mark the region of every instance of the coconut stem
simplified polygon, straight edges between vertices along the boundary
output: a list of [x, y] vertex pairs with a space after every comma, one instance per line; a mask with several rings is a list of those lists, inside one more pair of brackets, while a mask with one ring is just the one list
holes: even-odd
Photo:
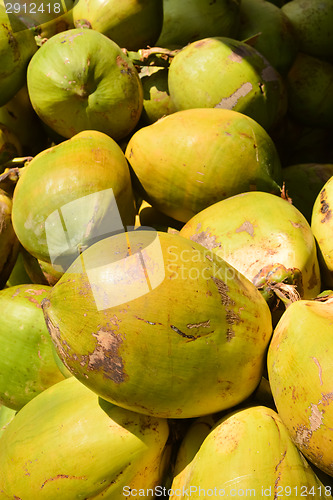
[[5, 168], [4, 172], [0, 176], [0, 187], [9, 193], [13, 192], [13, 190], [22, 172], [26, 168], [26, 164], [33, 158], [31, 157], [26, 157], [22, 158], [16, 158], [6, 163], [3, 167], [10, 164], [14, 165], [20, 163], [24, 165], [20, 167], [13, 167], [9, 168], [9, 167]]
[[175, 55], [179, 52], [179, 49], [174, 50], [170, 50], [165, 48], [157, 47], [149, 47], [146, 49], [141, 49], [137, 52], [129, 51], [125, 48], [121, 49], [132, 62], [136, 66], [142, 67], [143, 66], [169, 67], [170, 64]]
[[277, 297], [283, 302], [286, 308], [288, 307], [294, 302], [301, 300], [301, 297], [297, 290], [295, 285], [292, 285], [284, 283], [277, 283], [273, 285], [272, 284], [272, 289]]
[[45, 43], [46, 43], [47, 40], [48, 42], [48, 38], [44, 38], [40, 36], [42, 35], [36, 35], [35, 37], [35, 41], [37, 46], [40, 47]]

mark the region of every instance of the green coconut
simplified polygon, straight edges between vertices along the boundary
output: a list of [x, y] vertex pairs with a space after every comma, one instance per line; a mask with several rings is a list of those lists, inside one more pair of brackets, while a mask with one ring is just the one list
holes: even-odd
[[20, 248], [15, 264], [11, 273], [6, 283], [7, 287], [19, 285], [24, 284], [28, 284], [32, 283], [32, 281], [27, 273], [26, 269], [24, 265], [24, 260], [23, 255], [22, 248]]
[[282, 169], [282, 175], [285, 183], [285, 187], [293, 205], [306, 217], [307, 221], [311, 224], [311, 220], [314, 203], [320, 191], [324, 185], [333, 175], [333, 164], [321, 163], [302, 163], [290, 165]]
[[313, 206], [311, 222], [311, 228], [317, 242], [319, 251], [319, 259], [323, 280], [325, 287], [329, 288], [333, 286], [333, 246], [332, 242], [333, 232], [333, 219], [332, 215], [333, 195], [333, 177], [331, 177], [324, 185], [320, 191]]
[[240, 16], [240, 0], [216, 0], [212, 2], [211, 0], [163, 0], [163, 22], [162, 31], [157, 41], [156, 45], [160, 47], [182, 47], [189, 43], [202, 38], [212, 36], [225, 36], [236, 37], [238, 32]]
[[318, 163], [333, 163], [333, 148], [331, 132], [330, 128], [324, 128], [320, 126], [305, 125], [293, 118], [287, 114], [279, 125], [273, 129], [270, 133], [276, 147], [283, 167], [287, 167], [295, 164]]
[[[32, 256], [21, 244], [21, 250], [20, 252], [22, 256], [23, 265], [26, 272], [28, 276], [30, 281], [33, 283], [44, 285], [49, 285], [49, 283], [41, 268], [40, 264], [37, 258]], [[63, 271], [55, 270], [55, 266], [52, 266], [53, 270], [53, 273], [59, 273], [61, 277]]]
[[20, 244], [12, 224], [12, 198], [7, 192], [0, 188], [0, 289], [4, 287], [14, 267], [18, 255]]
[[[0, 454], [0, 486], [1, 498], [21, 498], [27, 500], [43, 499], [47, 500], [100, 499], [114, 499], [123, 497], [125, 489], [154, 489], [160, 482], [164, 467], [164, 453], [169, 433], [167, 420], [144, 416], [118, 407], [101, 399], [73, 377], [56, 384], [42, 393], [24, 407], [7, 427], [1, 439]], [[146, 498], [154, 498], [152, 493], [148, 493]]]
[[12, 421], [16, 414], [16, 410], [12, 409], [0, 404], [0, 439], [4, 431], [10, 422]]
[[266, 0], [270, 3], [280, 8], [287, 2], [291, 0]]
[[[194, 432], [200, 422], [195, 422], [185, 437], [181, 445], [175, 468], [175, 474], [170, 491], [170, 499], [186, 498], [187, 494], [196, 500], [204, 495], [215, 499], [223, 497], [244, 497], [273, 498], [281, 495], [296, 498], [301, 492], [319, 500], [328, 492], [313, 471], [292, 441], [279, 415], [271, 409], [263, 406], [251, 406], [233, 411], [222, 418], [210, 429], [206, 426], [206, 435], [202, 433], [200, 445]], [[183, 450], [193, 448], [192, 454]]]
[[161, 32], [163, 20], [163, 0], [123, 0], [120, 2], [116, 0], [76, 0], [73, 7], [73, 19], [75, 27], [88, 26], [93, 29], [104, 34], [120, 46], [130, 50], [137, 50], [147, 46], [151, 46], [155, 44]]
[[252, 38], [251, 45], [263, 55], [281, 75], [285, 75], [290, 68], [295, 58], [298, 51], [298, 41], [291, 22], [285, 13], [277, 6], [265, 0], [242, 0], [240, 10], [240, 27], [237, 38], [240, 40], [244, 40]]
[[299, 52], [286, 78], [286, 83], [288, 95], [288, 111], [291, 117], [300, 123], [311, 127], [332, 128], [333, 124], [333, 64], [308, 54]]
[[54, 265], [56, 271], [62, 272], [77, 255], [88, 245], [107, 234], [122, 230], [127, 226], [134, 226], [135, 210], [129, 168], [122, 150], [112, 138], [100, 132], [94, 131], [83, 131], [72, 138], [41, 152], [30, 161], [20, 176], [14, 191], [13, 204], [13, 223], [16, 234], [22, 245], [33, 257], [47, 263]]
[[13, 159], [13, 158], [21, 156], [22, 152], [22, 148], [17, 136], [7, 125], [0, 122], [0, 171], [1, 173], [4, 169], [3, 165], [7, 162]]
[[20, 20], [17, 15], [7, 13], [13, 4], [8, 2], [0, 3], [0, 58], [1, 62], [0, 77], [0, 107], [5, 104], [24, 86], [26, 79], [26, 72], [28, 63], [38, 48], [35, 42], [34, 35]]
[[271, 128], [279, 122], [286, 112], [287, 108], [287, 96], [284, 81], [278, 72], [258, 50], [246, 43], [226, 37], [211, 37], [196, 41], [188, 45], [178, 52], [172, 60], [170, 65], [168, 79], [170, 95], [176, 110], [181, 110], [195, 108], [217, 108], [233, 110], [244, 114], [255, 120], [267, 130]]
[[136, 69], [129, 59], [117, 44], [101, 33], [92, 29], [71, 29], [55, 35], [42, 45], [30, 61], [27, 72], [28, 90], [32, 105], [39, 117], [54, 131], [65, 138], [69, 138], [84, 130], [90, 129], [104, 132], [116, 140], [120, 140], [132, 131], [140, 118], [143, 102], [142, 86]]
[[125, 154], [136, 177], [136, 188], [142, 192], [142, 197], [159, 211], [181, 222], [186, 222], [197, 213], [213, 203], [242, 192], [254, 190], [271, 192], [279, 194], [281, 189], [281, 165], [274, 143], [265, 130], [251, 118], [233, 110], [216, 109], [193, 109], [176, 112], [161, 119], [151, 125], [142, 128], [135, 132], [128, 142]]
[[299, 46], [301, 51], [312, 56], [333, 61], [333, 34], [332, 30], [333, 18], [333, 5], [331, 0], [292, 0], [285, 3], [281, 8], [282, 12], [287, 16], [292, 24], [298, 40]]
[[0, 326], [0, 338], [2, 353], [0, 364], [0, 403], [13, 409], [18, 410], [48, 387], [58, 382], [64, 378], [55, 361], [52, 349], [52, 342], [49, 336], [45, 323], [41, 305], [42, 300], [46, 298], [50, 287], [32, 284], [26, 284], [7, 288], [0, 291], [0, 308], [4, 312]]
[[175, 234], [145, 230], [136, 230], [101, 240], [83, 252], [51, 290], [43, 305], [46, 322], [59, 356], [71, 373], [89, 388], [105, 399], [122, 407], [145, 414], [167, 418], [190, 418], [215, 412], [233, 406], [248, 397], [256, 388], [262, 375], [266, 350], [272, 329], [271, 314], [266, 302], [253, 284], [228, 264], [200, 245]]
[[180, 231], [180, 235], [201, 244], [215, 253], [229, 263], [261, 289], [267, 299], [271, 298], [275, 289], [283, 291], [283, 283], [294, 286], [300, 296], [306, 298], [315, 298], [321, 289], [321, 278], [317, 256], [316, 243], [309, 224], [300, 211], [283, 198], [264, 192], [249, 192], [239, 194], [212, 205], [200, 212], [187, 222]]
[[296, 301], [287, 308], [275, 329], [268, 351], [267, 366], [271, 389], [278, 412], [296, 446], [305, 456], [309, 460], [326, 473], [333, 477], [333, 408], [331, 403], [333, 391], [333, 364], [331, 343], [333, 334], [333, 310], [332, 297], [326, 300]]
[[142, 68], [139, 74], [143, 89], [143, 109], [140, 121], [144, 125], [149, 125], [166, 115], [172, 114], [175, 110], [170, 95], [168, 84], [168, 68], [149, 66]]
[[38, 259], [34, 257], [21, 246], [22, 265], [23, 265], [25, 279], [29, 278], [28, 281], [23, 281], [26, 283], [33, 283], [53, 286], [60, 278], [63, 275], [64, 271], [63, 267], [55, 264]]
[[[23, 155], [31, 156], [35, 155], [47, 147], [47, 137], [45, 131], [43, 130], [42, 123], [34, 111], [31, 104], [28, 93], [27, 87], [25, 84], [15, 95], [14, 97], [3, 106], [0, 107], [0, 123], [2, 123], [12, 131], [18, 139]], [[16, 156], [20, 156], [18, 153]]]
[[178, 475], [193, 459], [200, 448], [203, 442], [217, 422], [221, 419], [221, 415], [218, 413], [216, 414], [207, 415], [191, 420], [186, 432], [184, 432], [177, 451], [173, 473], [172, 482]]

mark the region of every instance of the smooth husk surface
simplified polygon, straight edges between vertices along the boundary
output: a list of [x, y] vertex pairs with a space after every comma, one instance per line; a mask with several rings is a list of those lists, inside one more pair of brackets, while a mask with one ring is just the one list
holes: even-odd
[[[191, 491], [191, 495], [195, 500], [200, 498], [204, 491], [213, 498], [218, 498], [222, 496], [254, 496], [262, 498], [269, 497], [284, 492], [292, 494], [298, 491], [310, 492], [312, 498], [321, 498], [324, 493], [324, 487], [291, 440], [287, 430], [277, 413], [271, 409], [263, 406], [252, 406], [236, 410], [228, 414], [218, 421], [202, 440], [201, 445], [195, 442], [197, 438], [190, 430], [182, 443], [178, 462], [176, 466], [177, 473], [172, 484], [173, 495], [171, 499], [186, 498], [186, 492]], [[194, 452], [186, 453], [186, 449], [190, 450], [194, 447]], [[199, 424], [194, 422], [193, 427]], [[177, 495], [180, 490], [181, 494]]]
[[83, 130], [92, 129], [106, 133], [116, 140], [120, 140], [133, 130], [139, 119], [142, 109], [143, 99], [141, 83], [136, 69], [118, 45], [100, 32], [90, 29], [77, 28], [58, 33], [41, 46], [30, 62], [27, 71], [27, 81], [30, 100], [37, 114], [51, 129], [65, 138], [69, 138]]
[[156, 44], [162, 47], [172, 47], [177, 46], [182, 47], [189, 43], [207, 36], [225, 36], [236, 37], [239, 26], [240, 0], [216, 0], [213, 2], [209, 0], [182, 0], [181, 2], [177, 0], [163, 0], [163, 22], [162, 31]]
[[5, 494], [0, 498], [21, 498], [27, 500], [43, 499], [56, 500], [60, 496], [63, 500], [84, 499], [113, 499], [122, 497], [123, 487], [136, 488], [152, 488], [160, 482], [162, 470], [161, 464], [163, 451], [169, 434], [168, 424], [166, 420], [148, 417], [124, 410], [101, 399], [73, 377], [57, 384], [41, 394], [23, 408], [8, 426], [1, 438], [0, 457], [0, 490]]
[[211, 204], [238, 193], [255, 190], [280, 193], [281, 173], [280, 161], [272, 139], [260, 125], [250, 118], [233, 110], [221, 109], [190, 109], [176, 112], [161, 119], [151, 125], [142, 128], [133, 135], [128, 143], [125, 154], [136, 176], [144, 198], [160, 211], [177, 220], [186, 222], [197, 213]]
[[50, 288], [40, 285], [26, 284], [6, 288], [0, 291], [0, 305], [3, 315], [0, 327], [0, 338], [2, 354], [0, 364], [0, 403], [13, 409], [19, 410], [32, 399], [49, 387], [64, 378], [55, 361], [52, 349], [52, 343], [46, 327], [41, 306], [41, 301], [47, 297]]
[[79, 253], [80, 247], [90, 244], [93, 239], [134, 224], [135, 212], [129, 169], [123, 153], [117, 143], [107, 135], [96, 131], [83, 131], [71, 139], [43, 151], [34, 157], [22, 173], [15, 188], [13, 203], [13, 223], [16, 234], [25, 249], [38, 259], [56, 264], [57, 258], [68, 258], [70, 263]]
[[153, 46], [156, 42], [161, 32], [163, 20], [163, 0], [123, 0], [120, 2], [116, 0], [76, 0], [73, 7], [73, 20], [76, 27], [86, 24], [93, 29], [102, 33], [107, 36], [121, 47], [131, 50], [138, 50], [148, 45]]
[[12, 218], [12, 199], [8, 192], [0, 188], [0, 289], [4, 286], [12, 271], [16, 261], [19, 250], [19, 242], [13, 227]]
[[281, 75], [285, 75], [290, 68], [295, 57], [298, 51], [298, 42], [291, 22], [282, 9], [267, 0], [242, 0], [240, 11], [240, 28], [238, 34], [238, 39], [244, 40], [259, 34], [252, 44], [272, 65]]

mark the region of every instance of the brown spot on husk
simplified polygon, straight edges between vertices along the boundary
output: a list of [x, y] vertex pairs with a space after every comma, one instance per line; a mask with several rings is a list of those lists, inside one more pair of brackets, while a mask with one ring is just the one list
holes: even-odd
[[50, 305], [50, 299], [43, 299], [41, 303], [46, 325], [59, 356], [61, 360], [68, 370], [71, 370], [67, 364], [65, 360], [70, 358], [69, 352], [68, 352], [70, 348], [66, 342], [62, 340], [59, 327], [52, 322], [47, 312], [47, 310]]
[[296, 445], [302, 448], [302, 447], [307, 448], [309, 444], [309, 442], [312, 436], [312, 431], [303, 425], [298, 425], [296, 430], [295, 441]]
[[37, 299], [36, 299], [32, 297], [28, 297], [28, 300], [36, 305], [37, 308], [41, 308], [41, 306]]
[[248, 221], [245, 221], [240, 227], [235, 230], [236, 234], [237, 233], [245, 231], [246, 232], [252, 237], [254, 236], [254, 228], [252, 224]]
[[321, 222], [324, 223], [328, 221], [332, 216], [332, 212], [331, 212], [329, 204], [327, 202], [327, 196], [326, 189], [323, 189], [320, 194], [320, 205], [321, 203], [320, 212], [325, 215], [324, 216], [322, 220], [321, 218]]
[[332, 400], [333, 402], [333, 392], [330, 393], [322, 394], [322, 400], [319, 402], [324, 406], [329, 405]]
[[221, 244], [216, 240], [216, 236], [214, 235], [209, 234], [208, 231], [202, 231], [201, 233], [195, 234], [190, 237], [191, 240], [196, 242], [200, 244], [206, 248], [210, 250], [214, 250], [213, 249], [221, 246]]
[[293, 386], [292, 393], [292, 398], [294, 401], [297, 400], [296, 392], [296, 388], [297, 387]]
[[294, 228], [301, 228], [303, 227], [301, 223], [298, 223], [291, 221], [290, 222]]
[[190, 340], [194, 340], [198, 337], [193, 336], [195, 335], [190, 335], [186, 334], [179, 329], [175, 326], [174, 325], [170, 325], [171, 329], [181, 336]]
[[208, 45], [212, 42], [211, 41], [208, 37], [208, 39], [203, 39], [196, 42], [195, 43], [196, 48], [206, 46], [204, 45]]
[[104, 376], [109, 379], [118, 384], [123, 382], [126, 380], [127, 376], [124, 370], [124, 366], [123, 361], [118, 351], [123, 342], [122, 337], [118, 334], [111, 330], [111, 331], [102, 328], [95, 334], [93, 334], [97, 339], [96, 347], [93, 353], [89, 355], [88, 369], [94, 371], [102, 370]]
[[252, 88], [253, 88], [251, 83], [250, 82], [246, 82], [232, 94], [228, 97], [222, 98], [220, 102], [214, 106], [214, 108], [231, 109], [229, 110], [233, 109], [241, 98], [246, 96], [247, 94], [251, 92]]
[[[170, 325], [171, 329], [176, 332], [176, 333], [182, 337], [187, 339], [189, 341], [193, 341], [203, 337], [205, 337], [209, 335], [215, 331], [211, 331], [198, 333], [196, 335], [188, 334], [182, 331], [174, 325]], [[196, 324], [190, 324], [186, 325], [188, 329], [189, 328], [193, 328], [202, 326], [207, 327], [211, 326], [210, 325], [210, 320], [204, 322]]]
[[141, 321], [143, 321], [148, 324], [151, 325], [162, 325], [162, 323], [149, 321], [150, 320], [145, 320], [145, 319], [138, 316], [135, 316], [135, 318]]
[[42, 294], [47, 292], [47, 290], [43, 288], [44, 289], [38, 289], [38, 290], [31, 288], [27, 289], [26, 288], [25, 292], [30, 294], [33, 295], [42, 295]]
[[275, 467], [275, 468], [276, 473], [278, 469], [281, 464], [285, 458], [287, 451], [285, 450], [282, 456], [282, 457]]
[[63, 474], [58, 474], [57, 476], [47, 479], [44, 482], [41, 486], [42, 489], [45, 485], [48, 482], [60, 479], [74, 479], [87, 480], [87, 477], [85, 476], [75, 476]]
[[116, 58], [116, 64], [119, 66], [121, 66], [123, 61], [123, 59], [119, 54]]
[[309, 418], [310, 426], [310, 428], [312, 432], [318, 430], [321, 426], [323, 422], [322, 423], [323, 416], [323, 412], [319, 410], [317, 405], [313, 404], [311, 404], [311, 414]]
[[227, 342], [229, 342], [235, 337], [235, 333], [232, 328], [228, 328], [226, 334]]
[[209, 327], [210, 325], [210, 320], [208, 320], [203, 322], [197, 323], [190, 324], [192, 323], [190, 323], [186, 325], [188, 329], [194, 328], [205, 327]]
[[[13, 298], [17, 296], [18, 295], [19, 295], [21, 288], [22, 287], [18, 287], [14, 293], [12, 295]], [[0, 227], [0, 233], [1, 231], [1, 225]]]
[[228, 296], [229, 288], [226, 283], [225, 284], [222, 280], [215, 277], [212, 277], [213, 282], [215, 283], [218, 289], [218, 291], [221, 297], [221, 301], [224, 306], [226, 306], [235, 305], [234, 301]]
[[274, 483], [274, 500], [279, 496], [277, 492], [277, 488], [278, 488], [281, 477], [281, 472], [279, 472], [277, 477]]
[[129, 65], [122, 57], [118, 55], [116, 59], [116, 64], [121, 68], [120, 71], [121, 74], [127, 74], [131, 76], [132, 76], [133, 72], [132, 68]]
[[226, 320], [228, 323], [228, 324], [232, 325], [236, 323], [237, 324], [241, 322], [241, 318], [240, 317], [238, 314], [231, 310], [227, 310], [226, 313]]

